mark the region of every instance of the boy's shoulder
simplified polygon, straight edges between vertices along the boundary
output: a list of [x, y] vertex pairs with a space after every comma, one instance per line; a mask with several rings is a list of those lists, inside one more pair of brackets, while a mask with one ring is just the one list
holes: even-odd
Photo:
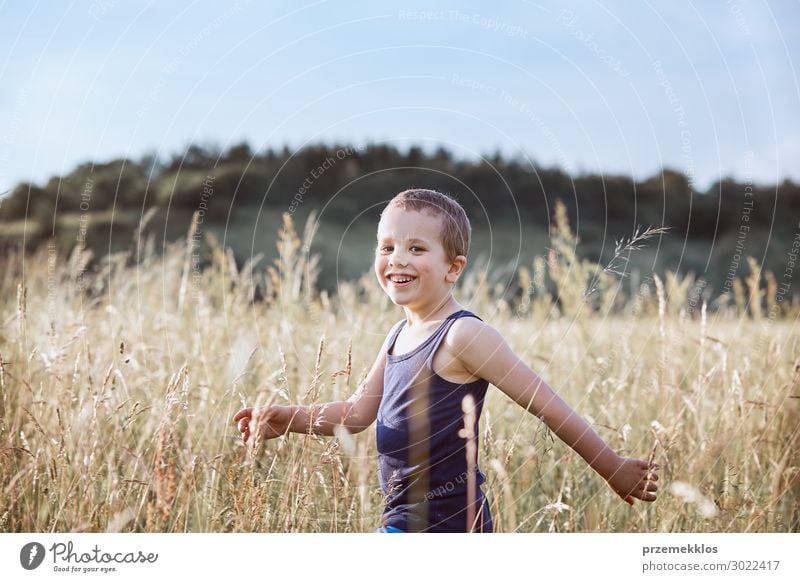
[[483, 330], [486, 327], [492, 327], [481, 319], [475, 313], [468, 312], [475, 316], [467, 315], [462, 315], [455, 320], [451, 326], [452, 330], [457, 333], [471, 332]]
[[447, 349], [460, 364], [466, 372], [476, 377], [482, 378], [499, 387], [504, 378], [515, 364], [515, 354], [502, 334], [491, 325], [481, 320], [470, 317], [461, 317], [454, 322], [445, 338]]
[[457, 318], [451, 326], [445, 341], [460, 352], [467, 349], [474, 349], [489, 348], [495, 346], [498, 342], [503, 340], [502, 336], [494, 327], [482, 320], [471, 316]]

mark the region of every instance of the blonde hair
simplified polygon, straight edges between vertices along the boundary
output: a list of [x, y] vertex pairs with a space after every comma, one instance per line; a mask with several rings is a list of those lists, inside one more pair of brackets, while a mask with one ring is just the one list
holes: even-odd
[[442, 226], [440, 240], [447, 256], [451, 261], [461, 254], [467, 258], [470, 244], [471, 230], [469, 220], [463, 207], [454, 199], [449, 196], [433, 190], [423, 189], [408, 189], [398, 194], [387, 204], [386, 208], [397, 207], [407, 210], [420, 211], [426, 211], [441, 219]]

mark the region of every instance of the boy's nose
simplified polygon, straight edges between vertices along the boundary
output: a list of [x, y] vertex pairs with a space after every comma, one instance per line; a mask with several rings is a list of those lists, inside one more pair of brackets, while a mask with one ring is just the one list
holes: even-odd
[[396, 251], [390, 255], [389, 260], [390, 265], [395, 266], [395, 265], [400, 266], [405, 266], [408, 262], [407, 257], [403, 254]]

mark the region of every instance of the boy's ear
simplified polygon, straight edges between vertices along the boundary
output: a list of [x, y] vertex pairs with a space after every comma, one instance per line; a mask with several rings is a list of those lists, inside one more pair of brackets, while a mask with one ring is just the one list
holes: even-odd
[[460, 276], [463, 272], [466, 267], [467, 261], [466, 256], [460, 255], [455, 257], [451, 263], [450, 267], [446, 276], [446, 281], [449, 283], [455, 284]]

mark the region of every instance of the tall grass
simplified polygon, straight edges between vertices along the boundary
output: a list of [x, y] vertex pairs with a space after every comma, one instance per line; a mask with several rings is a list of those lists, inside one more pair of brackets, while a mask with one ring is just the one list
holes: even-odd
[[[6, 255], [0, 277], [0, 531], [225, 531], [336, 532], [371, 531], [377, 525], [383, 502], [376, 475], [374, 431], [328, 439], [297, 434], [269, 441], [258, 451], [243, 447], [230, 417], [239, 407], [271, 401], [301, 403], [346, 398], [363, 379], [391, 325], [402, 317], [369, 274], [356, 281], [342, 281], [335, 297], [315, 290], [318, 263], [304, 253], [316, 228], [312, 217], [301, 240], [287, 216], [278, 237], [280, 260], [261, 266], [258, 256], [241, 267], [211, 238], [197, 248], [197, 229], [158, 256], [146, 240], [132, 250], [103, 258], [88, 272], [89, 257], [79, 248], [66, 258], [51, 247], [30, 255]], [[755, 263], [746, 281], [734, 281], [735, 301], [720, 300], [710, 309], [694, 278], [671, 275], [634, 281], [635, 294], [623, 294], [619, 274], [574, 257], [568, 224], [558, 221], [550, 254], [519, 268], [511, 295], [496, 276], [473, 267], [459, 287], [457, 298], [503, 333], [514, 349], [622, 454], [646, 458], [653, 451], [662, 468], [660, 499], [653, 505], [626, 506], [572, 451], [498, 391], [491, 388], [481, 425], [479, 460], [498, 531], [700, 531], [747, 532], [800, 531], [800, 351], [796, 302], [770, 303], [770, 274], [761, 276]]]

